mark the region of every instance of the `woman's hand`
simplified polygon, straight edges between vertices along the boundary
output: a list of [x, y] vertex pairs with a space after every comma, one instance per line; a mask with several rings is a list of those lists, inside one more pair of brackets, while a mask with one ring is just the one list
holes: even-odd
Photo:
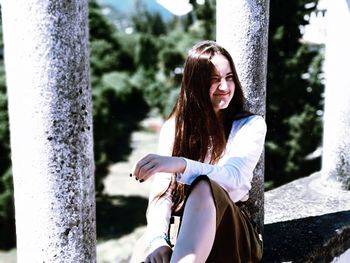
[[146, 257], [144, 263], [169, 263], [172, 253], [172, 249], [168, 246], [161, 246], [156, 249]]
[[186, 162], [182, 157], [163, 156], [155, 154], [149, 154], [137, 162], [132, 172], [132, 176], [133, 175], [141, 182], [145, 181], [149, 178], [156, 173], [161, 172], [170, 173], [183, 172], [186, 167]]

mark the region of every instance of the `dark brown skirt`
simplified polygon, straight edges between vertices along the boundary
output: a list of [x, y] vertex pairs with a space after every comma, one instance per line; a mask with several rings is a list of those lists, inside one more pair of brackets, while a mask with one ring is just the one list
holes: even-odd
[[235, 204], [230, 198], [226, 191], [206, 176], [203, 175], [196, 178], [196, 179], [191, 185], [187, 193], [187, 197], [196, 184], [201, 180], [206, 180], [210, 185], [216, 209], [216, 234], [213, 246], [209, 256], [206, 262], [211, 263], [247, 263], [260, 261], [262, 257], [262, 242], [260, 232], [257, 226], [249, 217], [249, 213], [246, 212], [244, 205]]

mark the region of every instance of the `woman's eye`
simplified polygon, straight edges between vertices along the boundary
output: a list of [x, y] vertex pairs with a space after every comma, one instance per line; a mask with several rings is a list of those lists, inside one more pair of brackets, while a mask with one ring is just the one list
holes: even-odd
[[233, 75], [229, 75], [231, 76], [227, 76], [226, 79], [228, 81], [232, 81], [233, 79]]
[[211, 78], [211, 83], [216, 83], [220, 82], [220, 78]]

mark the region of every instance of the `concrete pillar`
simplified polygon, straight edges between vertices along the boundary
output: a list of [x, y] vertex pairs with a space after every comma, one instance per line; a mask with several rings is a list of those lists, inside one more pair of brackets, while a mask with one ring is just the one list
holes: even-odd
[[96, 262], [95, 246], [96, 241], [95, 220], [94, 177], [91, 92], [89, 80], [88, 23], [88, 6], [86, 0], [52, 0], [48, 1], [34, 0], [2, 0], [2, 6], [5, 59], [9, 104], [9, 111], [15, 202], [17, 244], [17, 259], [19, 263], [44, 262]]
[[326, 29], [325, 68], [326, 85], [325, 92], [324, 132], [323, 137], [322, 172], [322, 178], [329, 182], [341, 181], [343, 185], [346, 189], [350, 190], [350, 79], [349, 75], [350, 61], [350, 33], [349, 29], [350, 21], [350, 0], [344, 0], [332, 1], [330, 0], [326, 2], [327, 8], [326, 17]]
[[[267, 62], [268, 36], [269, 6], [269, 0], [217, 0], [216, 6], [216, 15], [217, 25], [216, 30], [217, 38], [217, 42], [222, 45], [229, 51], [232, 56], [247, 99], [246, 104], [247, 109], [254, 113], [265, 115], [266, 78]], [[260, 226], [263, 227], [264, 208], [263, 210], [264, 200], [264, 159], [263, 154], [254, 173], [253, 187], [250, 193], [249, 207], [253, 217]]]

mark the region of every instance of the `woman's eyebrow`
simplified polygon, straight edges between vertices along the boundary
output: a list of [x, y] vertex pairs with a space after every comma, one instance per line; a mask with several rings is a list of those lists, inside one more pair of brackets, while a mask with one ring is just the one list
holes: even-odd
[[[211, 74], [211, 76], [212, 78], [217, 77], [221, 77], [221, 75], [217, 73], [215, 73]], [[233, 72], [228, 72], [225, 76], [225, 77], [230, 76], [234, 75], [233, 74]]]

